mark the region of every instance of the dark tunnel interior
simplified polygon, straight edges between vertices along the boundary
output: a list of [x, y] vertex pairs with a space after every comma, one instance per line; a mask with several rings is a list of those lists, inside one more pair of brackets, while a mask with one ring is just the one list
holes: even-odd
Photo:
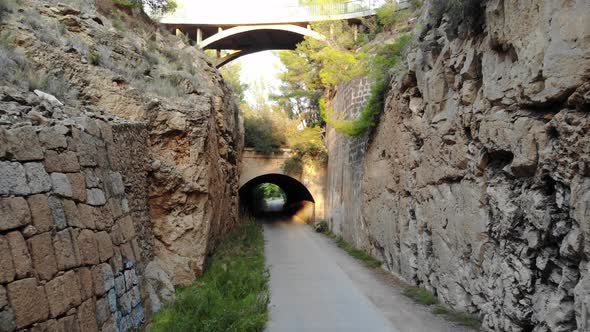
[[[275, 217], [285, 216], [292, 217], [302, 222], [309, 223], [313, 221], [314, 215], [314, 205], [315, 201], [312, 195], [306, 187], [301, 182], [294, 178], [283, 174], [266, 174], [255, 178], [249, 181], [240, 188], [239, 193], [241, 209], [258, 218], [264, 218], [271, 219]], [[256, 194], [256, 188], [265, 183], [273, 184], [279, 187], [283, 192], [285, 196], [285, 200], [282, 209], [277, 211], [270, 211], [264, 208], [260, 201], [260, 197]]]

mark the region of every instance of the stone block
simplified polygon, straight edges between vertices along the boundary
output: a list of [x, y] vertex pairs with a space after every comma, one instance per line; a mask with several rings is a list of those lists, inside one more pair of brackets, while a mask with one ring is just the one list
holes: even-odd
[[142, 254], [142, 250], [138, 243], [137, 238], [136, 236], [131, 242], [132, 248], [134, 253], [134, 257], [139, 260], [140, 259]]
[[50, 149], [67, 148], [67, 140], [65, 136], [69, 131], [69, 129], [62, 125], [58, 125], [50, 127], [42, 127], [38, 134], [41, 143], [46, 149]]
[[30, 194], [30, 189], [28, 186], [26, 179], [26, 174], [24, 168], [20, 163], [12, 162], [0, 162], [0, 195], [26, 195]]
[[106, 168], [110, 167], [107, 149], [104, 145], [104, 142], [100, 141], [101, 142], [96, 142], [101, 144], [103, 145], [96, 145], [96, 150], [97, 152], [95, 156], [95, 160], [96, 160], [98, 167], [105, 168]]
[[51, 280], [57, 271], [57, 265], [55, 257], [51, 235], [50, 233], [44, 233], [34, 236], [27, 240], [29, 246], [31, 251], [31, 255], [35, 271], [37, 274], [38, 278], [45, 280]]
[[94, 290], [92, 272], [90, 268], [84, 267], [77, 270], [77, 273], [80, 281], [81, 289], [81, 294], [82, 300], [86, 300], [94, 295]]
[[123, 218], [117, 223], [120, 225], [123, 236], [126, 241], [131, 241], [135, 236], [135, 230], [133, 220], [130, 216], [127, 216]]
[[78, 204], [78, 210], [80, 218], [79, 218], [86, 228], [92, 229], [96, 229], [96, 221], [101, 218], [101, 213], [99, 209], [85, 204]]
[[76, 117], [75, 119], [77, 123], [81, 124], [81, 125], [84, 129], [84, 133], [86, 133], [95, 137], [100, 137], [100, 133], [101, 133], [99, 125], [96, 123], [101, 120], [98, 120], [94, 119], [86, 115], [81, 115], [83, 116]]
[[36, 133], [32, 126], [24, 126], [8, 130], [8, 149], [17, 160], [22, 161], [26, 161], [39, 160], [43, 159], [43, 151]]
[[135, 286], [138, 285], [138, 280], [135, 269], [129, 269], [131, 270], [126, 270], [124, 273], [125, 279], [125, 283], [127, 286], [127, 290], [131, 289]]
[[15, 314], [16, 322], [18, 328], [23, 328], [33, 323], [46, 320], [49, 315], [49, 309], [46, 295], [43, 286], [38, 286], [36, 278], [27, 278], [12, 283], [7, 286], [9, 299]]
[[64, 209], [61, 201], [58, 197], [54, 196], [48, 196], [48, 205], [51, 212], [51, 216], [53, 220], [54, 225], [57, 230], [61, 230], [67, 227], [67, 221]]
[[121, 209], [123, 213], [128, 213], [130, 212], [129, 203], [127, 199], [126, 198], [122, 198], [124, 199], [121, 199]]
[[80, 260], [82, 264], [94, 265], [99, 263], [98, 244], [97, 246], [96, 236], [94, 232], [90, 230], [82, 230], [78, 236], [77, 241], [80, 254]]
[[97, 332], [98, 328], [96, 320], [96, 309], [95, 302], [94, 298], [90, 298], [81, 304], [78, 308], [77, 314], [80, 327], [80, 330], [86, 332]]
[[74, 271], [70, 271], [62, 276], [59, 276], [50, 281], [45, 284], [45, 290], [48, 300], [51, 317], [56, 317], [66, 312], [73, 307], [80, 305], [81, 301], [81, 296], [80, 283], [77, 275]]
[[119, 245], [125, 242], [125, 237], [124, 239], [123, 233], [120, 226], [120, 223], [116, 223], [111, 229], [110, 235], [113, 243], [116, 245]]
[[101, 326], [110, 318], [111, 314], [110, 308], [106, 297], [105, 297], [98, 299], [96, 302], [96, 319], [99, 326]]
[[66, 174], [60, 173], [52, 173], [51, 175], [51, 179], [54, 193], [61, 196], [71, 198], [72, 196], [72, 190], [71, 185], [68, 178]]
[[123, 212], [121, 206], [121, 202], [119, 198], [113, 197], [108, 200], [108, 206], [114, 218], [117, 219], [123, 215]]
[[16, 228], [27, 225], [31, 222], [31, 214], [27, 202], [24, 198], [18, 197], [8, 197], [6, 198], [0, 198], [0, 231], [10, 230]]
[[141, 303], [141, 293], [139, 287], [140, 286], [135, 286], [130, 290], [131, 296], [132, 306], [134, 307]]
[[109, 306], [110, 311], [114, 314], [117, 310], [117, 296], [114, 288], [113, 287], [107, 294], [107, 299]]
[[116, 316], [117, 315], [111, 314], [109, 318], [107, 320], [101, 327], [100, 331], [103, 332], [118, 332], [120, 331], [117, 325], [117, 321]]
[[92, 268], [93, 278], [93, 282], [96, 296], [101, 296], [108, 292], [108, 291], [114, 287], [114, 277], [112, 269], [110, 265], [106, 263], [102, 263]]
[[8, 150], [8, 146], [7, 141], [8, 143], [8, 134], [6, 129], [4, 128], [0, 128], [0, 158], [5, 158], [7, 153], [9, 152]]
[[96, 166], [98, 165], [97, 161], [97, 157], [98, 153], [96, 145], [95, 145], [98, 140], [84, 132], [80, 132], [79, 137], [79, 143], [77, 147], [78, 154], [80, 165], [85, 166]]
[[118, 326], [120, 331], [128, 331], [133, 329], [131, 316], [129, 315], [125, 315], [127, 316], [123, 316], [118, 319]]
[[66, 312], [69, 308], [69, 304], [65, 298], [64, 290], [64, 286], [63, 277], [59, 276], [50, 281], [45, 284], [45, 291], [48, 299], [49, 309], [51, 317], [55, 317], [61, 314]]
[[85, 168], [87, 169], [84, 169], [83, 173], [85, 177], [85, 181], [87, 186], [87, 188], [101, 188], [102, 181], [100, 177], [96, 174], [94, 170], [89, 168]]
[[78, 273], [72, 270], [70, 270], [63, 275], [63, 278], [65, 286], [65, 294], [67, 299], [68, 299], [72, 306], [77, 306], [81, 304], [82, 300], [81, 282]]
[[79, 202], [86, 202], [86, 187], [85, 178], [83, 174], [79, 173], [72, 173], [67, 175], [68, 179], [71, 185], [72, 191], [72, 198]]
[[10, 250], [10, 246], [8, 241], [5, 237], [0, 235], [0, 283], [5, 283], [13, 281], [16, 273], [12, 258], [12, 255]]
[[118, 304], [119, 302], [119, 308], [121, 312], [123, 315], [127, 315], [131, 312], [132, 308], [132, 293], [129, 291], [125, 293], [119, 298]]
[[123, 268], [123, 262], [119, 247], [113, 247], [113, 255], [109, 261], [109, 263], [111, 266], [115, 274], [122, 272]]
[[137, 305], [132, 311], [130, 317], [131, 315], [132, 326], [135, 328], [141, 326], [144, 321], [145, 318], [143, 305]]
[[112, 128], [110, 124], [104, 121], [98, 120], [96, 120], [98, 127], [100, 128], [101, 136], [105, 142], [109, 142], [112, 143], [113, 141], [113, 133]]
[[105, 230], [109, 229], [113, 226], [114, 222], [114, 220], [111, 212], [108, 206], [104, 206], [100, 208], [99, 207], [100, 214], [100, 218], [97, 220], [96, 224], [96, 228], [100, 230]]
[[129, 262], [132, 265], [134, 265], [135, 259], [135, 257], [130, 243], [123, 243], [125, 244], [121, 244], [119, 248], [120, 248], [124, 266], [127, 266]]
[[54, 151], [46, 151], [45, 156], [44, 164], [46, 171], [51, 173], [55, 172], [66, 173], [74, 173], [80, 171], [80, 165], [76, 153], [69, 151], [61, 153]]
[[90, 188], [92, 189], [87, 189], [87, 198], [86, 200], [89, 205], [97, 206], [101, 206], [106, 204], [106, 198], [104, 193], [101, 189], [95, 188]]
[[34, 225], [38, 232], [46, 232], [52, 230], [54, 227], [52, 215], [50, 208], [49, 208], [47, 196], [39, 194], [28, 197], [27, 200], [30, 209], [32, 220], [32, 224]]
[[5, 308], [8, 304], [8, 300], [6, 290], [6, 288], [0, 285], [0, 309], [1, 309]]
[[65, 199], [62, 200], [62, 204], [68, 226], [72, 227], [81, 228], [85, 228], [84, 223], [80, 219], [80, 214], [78, 210], [77, 206], [74, 201]]
[[6, 237], [8, 241], [10, 246], [10, 250], [12, 255], [14, 267], [16, 272], [16, 277], [19, 279], [32, 276], [33, 272], [32, 267], [32, 263], [30, 255], [28, 250], [27, 245], [23, 236], [20, 232], [15, 232], [7, 233]]
[[55, 251], [57, 266], [60, 271], [66, 270], [80, 265], [79, 251], [76, 242], [73, 237], [71, 230], [67, 229], [56, 233], [53, 239], [53, 243]]
[[28, 186], [32, 194], [51, 191], [52, 184], [50, 179], [42, 164], [33, 162], [24, 164], [24, 167], [27, 179]]
[[112, 194], [115, 196], [120, 196], [125, 194], [125, 186], [123, 181], [122, 176], [119, 172], [111, 172], [110, 174], [111, 186]]
[[96, 235], [98, 246], [98, 251], [99, 257], [101, 262], [105, 262], [113, 256], [113, 245], [111, 241], [111, 239], [108, 233], [104, 231], [100, 231], [102, 232], [97, 232]]
[[16, 324], [13, 309], [8, 307], [7, 308], [0, 310], [0, 332], [12, 332], [16, 330]]
[[123, 295], [126, 291], [127, 290], [125, 280], [125, 276], [123, 275], [121, 275], [115, 278], [115, 287], [116, 295], [119, 297]]
[[58, 320], [57, 321], [57, 331], [60, 332], [81, 332], [77, 316], [73, 315], [69, 316], [66, 316]]

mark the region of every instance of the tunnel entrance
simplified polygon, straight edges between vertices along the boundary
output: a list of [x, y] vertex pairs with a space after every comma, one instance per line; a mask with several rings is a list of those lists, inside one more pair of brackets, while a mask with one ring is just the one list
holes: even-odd
[[272, 219], [276, 217], [286, 216], [290, 217], [299, 222], [309, 223], [313, 222], [315, 215], [315, 201], [312, 195], [306, 187], [301, 182], [294, 178], [283, 174], [268, 174], [256, 177], [244, 184], [239, 191], [241, 209], [245, 210], [258, 218], [265, 218]]

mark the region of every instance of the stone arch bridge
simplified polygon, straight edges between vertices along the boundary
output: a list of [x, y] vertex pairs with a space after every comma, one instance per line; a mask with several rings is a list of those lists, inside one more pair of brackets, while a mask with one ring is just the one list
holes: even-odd
[[297, 217], [305, 222], [324, 219], [324, 205], [326, 172], [324, 167], [306, 165], [301, 174], [288, 174], [283, 171], [283, 163], [295, 154], [289, 149], [283, 149], [279, 152], [269, 155], [258, 152], [250, 148], [245, 148], [242, 155], [240, 182], [240, 199], [242, 204], [248, 205], [248, 201], [252, 199], [253, 190], [259, 185], [265, 183], [271, 183], [280, 187], [287, 196], [285, 204], [293, 213]]

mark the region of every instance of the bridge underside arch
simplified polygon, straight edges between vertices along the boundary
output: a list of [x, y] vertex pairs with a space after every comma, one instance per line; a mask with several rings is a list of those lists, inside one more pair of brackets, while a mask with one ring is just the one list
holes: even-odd
[[283, 213], [290, 215], [301, 221], [308, 223], [313, 222], [315, 211], [315, 200], [313, 196], [306, 186], [296, 179], [287, 175], [274, 173], [272, 174], [267, 174], [256, 177], [245, 183], [239, 190], [240, 204], [242, 208], [248, 210], [256, 215], [260, 212], [256, 206], [255, 197], [255, 191], [258, 186], [265, 183], [269, 183], [274, 184], [281, 188], [285, 194], [286, 198], [284, 206]]
[[221, 59], [216, 63], [216, 67], [218, 68], [242, 56], [253, 53], [268, 50], [293, 50], [307, 36], [321, 40], [326, 38], [318, 33], [311, 30], [296, 25], [284, 24], [278, 25], [263, 25], [241, 26], [231, 28], [220, 32], [202, 41], [198, 46], [203, 49], [228, 50], [236, 50]]

